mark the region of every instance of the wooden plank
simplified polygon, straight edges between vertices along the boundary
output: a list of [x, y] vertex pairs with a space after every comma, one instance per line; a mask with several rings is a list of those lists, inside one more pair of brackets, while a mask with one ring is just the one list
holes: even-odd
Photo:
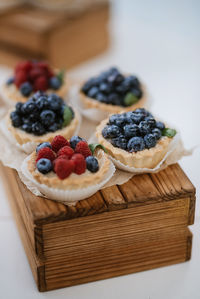
[[117, 186], [111, 186], [113, 187], [108, 187], [101, 190], [100, 191], [101, 194], [108, 207], [109, 211], [116, 210], [120, 209], [125, 208], [127, 207], [127, 203], [122, 194]]

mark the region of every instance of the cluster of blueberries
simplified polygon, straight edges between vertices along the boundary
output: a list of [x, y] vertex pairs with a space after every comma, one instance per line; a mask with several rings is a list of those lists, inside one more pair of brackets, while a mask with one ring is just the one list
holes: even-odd
[[15, 107], [15, 109], [10, 115], [11, 120], [14, 127], [19, 128], [23, 130], [28, 133], [31, 133], [38, 136], [42, 135], [48, 132], [55, 132], [63, 127], [64, 117], [64, 113], [65, 109], [69, 110], [71, 114], [71, 119], [74, 118], [74, 112], [71, 107], [67, 106], [61, 98], [57, 94], [52, 94], [48, 95], [42, 92], [37, 92], [25, 103], [18, 102]]
[[[82, 87], [82, 91], [85, 95], [98, 101], [103, 103], [121, 106], [129, 106], [133, 104], [139, 100], [142, 96], [142, 91], [140, 83], [137, 77], [133, 76], [123, 76], [117, 68], [113, 67], [108, 70], [102, 73], [97, 77], [90, 78]], [[132, 94], [132, 100], [130, 101], [126, 96]]]
[[139, 108], [134, 111], [120, 114], [115, 114], [110, 117], [107, 125], [103, 128], [102, 133], [103, 137], [109, 140], [113, 146], [120, 148], [129, 152], [134, 152], [141, 151], [145, 149], [149, 149], [156, 146], [157, 141], [162, 137], [162, 132], [165, 128], [164, 123], [155, 120], [151, 113], [143, 108]]

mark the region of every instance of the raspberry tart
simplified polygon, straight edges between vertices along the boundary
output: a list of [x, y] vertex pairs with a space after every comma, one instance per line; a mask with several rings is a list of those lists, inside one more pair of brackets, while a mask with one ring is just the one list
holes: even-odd
[[136, 76], [130, 75], [125, 75], [120, 72], [117, 68], [113, 67], [108, 70], [100, 74], [99, 76], [91, 78], [84, 83], [81, 88], [80, 93], [80, 98], [85, 108], [95, 108], [101, 111], [108, 113], [117, 113], [122, 111], [131, 111], [136, 108], [144, 106], [146, 99], [145, 91], [139, 80]]
[[1, 93], [3, 100], [8, 103], [15, 103], [19, 101], [22, 102], [26, 102], [29, 96], [33, 94], [34, 92], [41, 91], [49, 93], [55, 93], [62, 97], [66, 96], [67, 90], [67, 86], [65, 80], [63, 71], [56, 71], [51, 68], [46, 62], [40, 61], [20, 61], [16, 66], [13, 74], [1, 88]]
[[145, 168], [152, 169], [160, 163], [167, 153], [176, 134], [175, 129], [166, 128], [164, 123], [156, 120], [152, 115], [152, 114], [143, 108], [139, 108], [134, 111], [126, 112], [119, 114], [113, 114], [107, 119], [101, 122], [101, 123], [96, 130], [96, 135], [99, 143], [103, 145], [111, 157], [125, 166], [137, 168]]
[[50, 142], [56, 135], [61, 134], [65, 137], [69, 138], [75, 134], [78, 130], [80, 125], [80, 117], [78, 113], [74, 111], [72, 107], [68, 106], [58, 95], [54, 94], [48, 94], [41, 92], [36, 92], [26, 103], [18, 102], [16, 105], [14, 110], [9, 111], [5, 119], [6, 123], [6, 127], [11, 134], [12, 139], [28, 153], [32, 152], [35, 148], [37, 144], [45, 141]]
[[75, 201], [91, 196], [109, 180], [113, 174], [115, 169], [112, 163], [102, 149], [100, 145], [89, 144], [82, 138], [78, 136], [74, 136], [69, 140], [60, 135], [54, 137], [51, 143], [47, 142], [39, 144], [34, 152], [26, 158], [22, 166], [22, 171], [28, 179], [29, 179], [37, 186], [41, 193], [52, 199], [71, 202]]

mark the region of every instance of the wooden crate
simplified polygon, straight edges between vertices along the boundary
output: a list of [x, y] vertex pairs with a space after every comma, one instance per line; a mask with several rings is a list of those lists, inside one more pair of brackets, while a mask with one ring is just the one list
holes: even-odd
[[9, 192], [9, 198], [30, 265], [39, 290], [44, 291], [112, 277], [136, 272], [186, 261], [190, 259], [191, 253], [192, 236], [188, 228], [194, 222], [195, 200], [195, 188], [177, 163], [156, 174], [147, 174], [135, 176], [126, 183], [120, 186], [114, 186], [101, 190], [91, 197], [81, 201], [74, 207], [69, 207], [57, 202], [34, 196], [23, 184], [14, 170], [3, 167], [4, 176]]
[[61, 68], [70, 68], [101, 53], [107, 49], [109, 44], [108, 24], [109, 16], [109, 3], [103, 2], [98, 5], [94, 3], [89, 9], [72, 15], [67, 12], [54, 12], [42, 10], [31, 6], [25, 5], [21, 7], [10, 10], [0, 15], [0, 63], [6, 64], [12, 66], [22, 59], [44, 59], [49, 61], [53, 66]]

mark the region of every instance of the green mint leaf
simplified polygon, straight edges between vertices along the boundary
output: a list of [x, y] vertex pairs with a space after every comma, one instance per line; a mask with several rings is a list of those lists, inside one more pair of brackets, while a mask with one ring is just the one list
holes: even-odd
[[60, 70], [57, 74], [56, 76], [61, 82], [62, 84], [64, 80], [65, 70]]
[[89, 147], [93, 155], [95, 151], [98, 147], [99, 148], [103, 150], [105, 151], [103, 152], [107, 152], [104, 146], [98, 143], [92, 143], [94, 144], [89, 144]]
[[134, 104], [139, 100], [133, 93], [129, 92], [130, 93], [127, 93], [124, 99], [124, 103], [126, 106], [130, 106]]
[[71, 109], [67, 106], [64, 108], [63, 119], [64, 119], [63, 123], [63, 127], [67, 126], [71, 121], [73, 117]]
[[162, 134], [162, 136], [166, 136], [170, 138], [174, 137], [176, 134], [177, 133], [175, 129], [168, 128], [164, 128], [166, 129], [163, 129]]

